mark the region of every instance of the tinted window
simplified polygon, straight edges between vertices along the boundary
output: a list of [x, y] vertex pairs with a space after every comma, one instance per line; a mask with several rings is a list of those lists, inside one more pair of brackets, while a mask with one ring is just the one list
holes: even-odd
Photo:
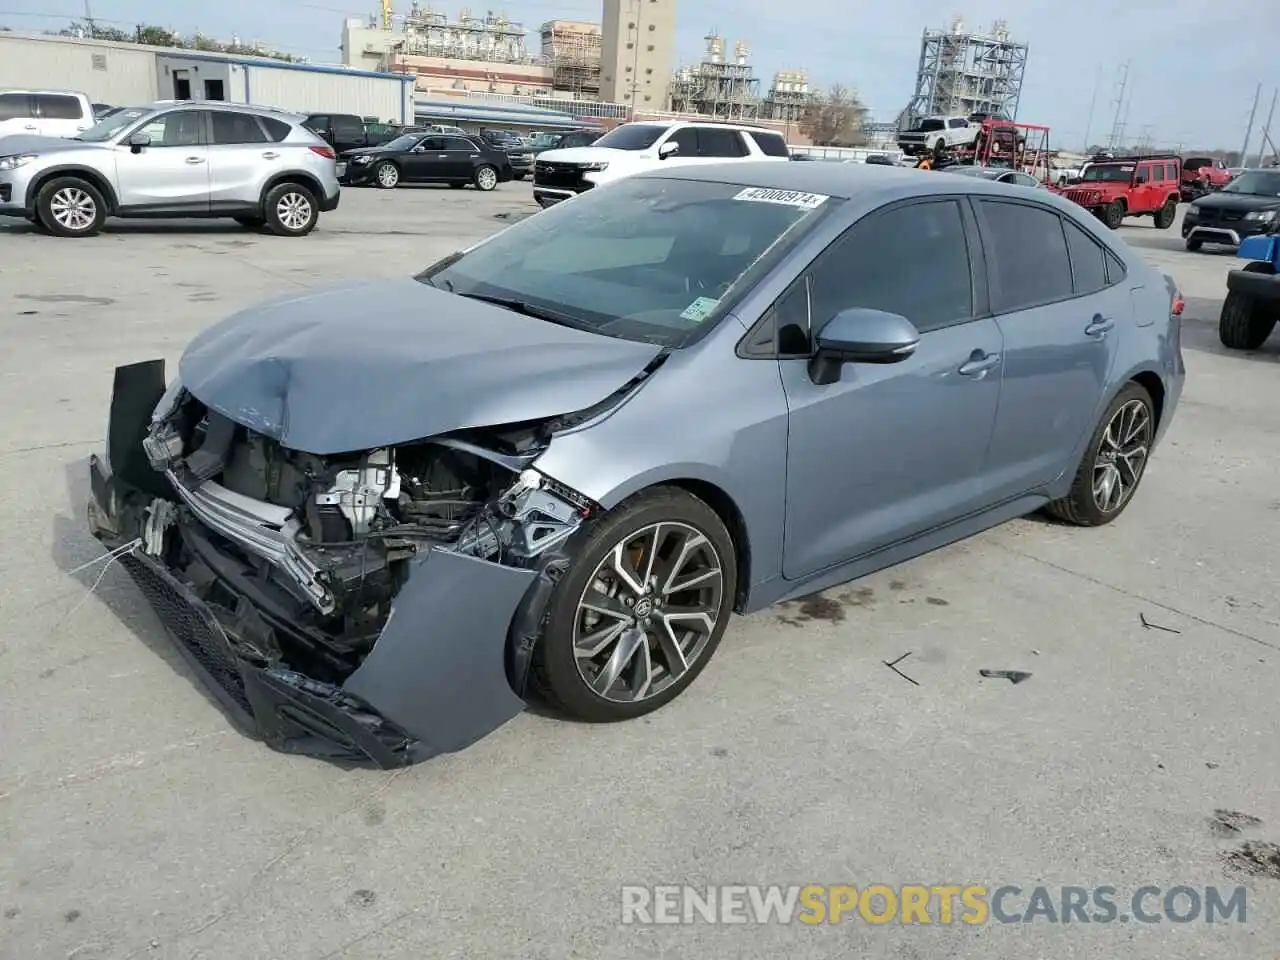
[[913, 129], [915, 132], [928, 132], [942, 130], [945, 126], [944, 121], [940, 119], [926, 119], [917, 123]]
[[653, 145], [668, 128], [666, 125], [635, 123], [622, 125], [607, 133], [596, 142], [596, 146], [627, 150], [643, 150]]
[[322, 133], [328, 132], [329, 128], [329, 116], [321, 115], [308, 118], [304, 125], [311, 130]]
[[270, 139], [275, 142], [283, 141], [289, 134], [292, 128], [289, 124], [276, 118], [268, 117], [261, 117], [259, 120], [265, 128]]
[[699, 155], [705, 157], [741, 157], [747, 154], [746, 148], [738, 131], [728, 128], [703, 127], [697, 129], [697, 135], [699, 147]]
[[459, 137], [443, 137], [444, 149], [450, 151], [474, 152], [477, 148], [476, 144], [469, 140]]
[[443, 152], [446, 148], [447, 138], [436, 136], [428, 137], [421, 140], [420, 144], [416, 143], [417, 138], [413, 136], [402, 137], [390, 142], [387, 146], [399, 150], [410, 150], [416, 145], [421, 145], [425, 151], [439, 151]]
[[29, 95], [23, 94], [0, 94], [0, 120], [25, 119], [32, 117]]
[[995, 312], [1009, 312], [1071, 296], [1073, 292], [1071, 269], [1060, 217], [1057, 213], [1029, 205], [979, 200], [989, 234], [990, 248], [998, 281], [992, 296]]
[[355, 118], [338, 116], [331, 119], [334, 138], [345, 141], [357, 141], [363, 139], [364, 133], [363, 124]]
[[855, 225], [823, 254], [812, 274], [811, 304], [813, 324], [822, 325], [842, 309], [863, 307], [883, 310], [905, 316], [923, 333], [972, 318], [972, 284], [966, 238], [959, 206], [953, 200], [913, 204], [870, 215]]
[[1153, 182], [1163, 182], [1164, 178], [1164, 164], [1156, 164], [1151, 167], [1152, 174], [1151, 178]]
[[679, 144], [678, 154], [683, 157], [697, 156], [698, 147], [697, 132], [694, 128], [686, 127], [678, 130], [671, 136], [667, 142], [673, 142]]
[[1081, 228], [1064, 217], [1062, 223], [1066, 234], [1067, 244], [1074, 276], [1074, 292], [1081, 295], [1095, 292], [1107, 286], [1105, 255], [1103, 248]]
[[35, 97], [39, 112], [44, 119], [82, 119], [85, 114], [78, 98], [71, 96], [47, 94], [39, 94]]
[[1189, 157], [1183, 163], [1185, 169], [1194, 171], [1207, 166], [1213, 166], [1214, 162], [1212, 158], [1204, 157]]
[[953, 119], [948, 122], [948, 126], [953, 129], [960, 128], [965, 128], [968, 126], [968, 122], [963, 119]]
[[1176, 168], [1176, 164], [1170, 163], [1165, 165], [1166, 173], [1166, 180], [1178, 180], [1178, 174]]
[[1124, 265], [1115, 254], [1107, 250], [1106, 258], [1108, 282], [1111, 284], [1119, 283], [1126, 275], [1127, 271]]
[[268, 138], [259, 125], [256, 118], [252, 115], [217, 111], [211, 111], [212, 121], [212, 143], [218, 145], [250, 144], [267, 142]]
[[770, 156], [785, 157], [789, 156], [785, 140], [780, 134], [772, 133], [752, 132], [750, 135], [764, 154]]

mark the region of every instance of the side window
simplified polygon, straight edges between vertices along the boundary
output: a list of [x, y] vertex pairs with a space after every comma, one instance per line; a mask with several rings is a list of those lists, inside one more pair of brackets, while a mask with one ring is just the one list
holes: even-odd
[[1151, 178], [1153, 182], [1164, 182], [1164, 164], [1154, 164], [1151, 168], [1152, 174]]
[[687, 158], [698, 156], [697, 129], [690, 127], [686, 127], [678, 130], [670, 136], [667, 142], [674, 142], [679, 144], [678, 156]]
[[163, 114], [137, 129], [136, 133], [144, 133], [149, 136], [153, 147], [188, 147], [202, 144], [201, 123], [201, 112], [193, 110], [180, 110]]
[[288, 136], [292, 128], [289, 124], [276, 118], [270, 117], [261, 117], [259, 119], [265, 129], [270, 140], [274, 142], [281, 142]]
[[1166, 179], [1170, 181], [1174, 181], [1178, 179], [1176, 164], [1172, 163], [1165, 164], [1166, 172]]
[[984, 199], [977, 201], [982, 211], [990, 241], [989, 254], [993, 257], [996, 279], [992, 295], [993, 310], [998, 313], [1011, 312], [1073, 296], [1071, 268], [1061, 219], [1057, 213], [1040, 207]]
[[334, 137], [339, 140], [346, 142], [351, 142], [361, 140], [364, 134], [364, 125], [354, 118], [340, 116], [332, 118], [332, 126]]
[[85, 114], [79, 99], [73, 96], [50, 94], [37, 94], [35, 98], [37, 108], [41, 117], [47, 119], [83, 119]]
[[1078, 296], [1093, 293], [1108, 287], [1105, 253], [1102, 247], [1080, 227], [1064, 217], [1062, 221], [1065, 232], [1074, 280], [1074, 291]]
[[748, 155], [740, 132], [732, 128], [724, 127], [701, 127], [696, 130], [699, 149], [698, 155], [704, 157], [736, 158]]
[[466, 139], [454, 136], [443, 138], [445, 150], [471, 153], [477, 149], [475, 144]]
[[310, 118], [304, 123], [306, 127], [318, 133], [325, 134], [329, 132], [330, 128], [329, 116], [325, 115], [318, 115]]
[[750, 135], [763, 153], [768, 156], [785, 157], [790, 156], [785, 140], [781, 134], [752, 131]]
[[874, 213], [855, 224], [822, 255], [810, 273], [810, 300], [812, 323], [818, 328], [842, 310], [860, 306], [899, 314], [910, 320], [922, 333], [969, 320], [973, 314], [972, 275], [962, 215], [955, 200], [919, 202]]
[[1115, 254], [1108, 250], [1106, 253], [1107, 277], [1110, 284], [1115, 284], [1121, 282], [1128, 273], [1123, 263]]
[[438, 136], [434, 136], [425, 138], [419, 142], [418, 146], [420, 146], [427, 151], [438, 151], [442, 152], [446, 150], [446, 138]]
[[1136, 173], [1136, 182], [1140, 184], [1149, 182], [1150, 176], [1150, 166], [1139, 166], [1139, 167]]
[[259, 125], [256, 117], [246, 114], [216, 111], [209, 111], [212, 119], [212, 144], [218, 145], [256, 144], [268, 142], [268, 138]]
[[0, 95], [0, 121], [18, 119], [29, 119], [34, 117], [32, 100], [27, 94], [9, 93]]
[[948, 122], [948, 126], [953, 129], [964, 128], [968, 128], [968, 121], [964, 119], [952, 119]]

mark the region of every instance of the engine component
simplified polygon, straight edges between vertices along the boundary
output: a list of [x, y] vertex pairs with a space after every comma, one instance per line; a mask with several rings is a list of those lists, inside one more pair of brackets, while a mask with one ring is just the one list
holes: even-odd
[[338, 472], [331, 487], [327, 491], [315, 494], [314, 501], [322, 517], [326, 507], [338, 509], [349, 524], [352, 538], [358, 538], [367, 534], [384, 500], [395, 503], [400, 497], [400, 479], [390, 451], [385, 449], [372, 452], [365, 457], [360, 468]]
[[530, 560], [568, 539], [590, 512], [590, 507], [571, 503], [551, 481], [535, 470], [529, 469], [521, 473], [514, 484], [498, 498], [490, 514], [483, 516], [470, 527], [469, 534], [460, 539], [456, 550], [483, 558], [507, 556], [518, 560]]

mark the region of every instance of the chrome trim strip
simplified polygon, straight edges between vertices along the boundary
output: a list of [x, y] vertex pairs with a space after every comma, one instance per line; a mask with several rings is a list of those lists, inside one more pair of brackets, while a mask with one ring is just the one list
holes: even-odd
[[1211, 239], [1208, 235], [1226, 235], [1232, 245], [1239, 246], [1242, 241], [1240, 236], [1236, 231], [1228, 229], [1199, 226], [1195, 226], [1189, 231], [1188, 238], [1192, 238], [1199, 234], [1205, 234], [1204, 239], [1210, 242], [1221, 243], [1224, 241]]

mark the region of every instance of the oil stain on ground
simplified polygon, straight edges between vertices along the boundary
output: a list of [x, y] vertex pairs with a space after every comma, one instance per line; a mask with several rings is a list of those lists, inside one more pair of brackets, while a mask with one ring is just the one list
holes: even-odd
[[1249, 876], [1275, 880], [1280, 880], [1280, 847], [1273, 843], [1262, 841], [1246, 841], [1236, 849], [1223, 853], [1221, 859], [1228, 870]]
[[800, 627], [815, 620], [820, 620], [832, 623], [840, 623], [846, 619], [846, 607], [868, 607], [874, 603], [874, 590], [869, 587], [856, 587], [834, 596], [818, 593], [782, 604], [781, 609], [786, 613], [780, 613], [778, 619], [789, 626]]

